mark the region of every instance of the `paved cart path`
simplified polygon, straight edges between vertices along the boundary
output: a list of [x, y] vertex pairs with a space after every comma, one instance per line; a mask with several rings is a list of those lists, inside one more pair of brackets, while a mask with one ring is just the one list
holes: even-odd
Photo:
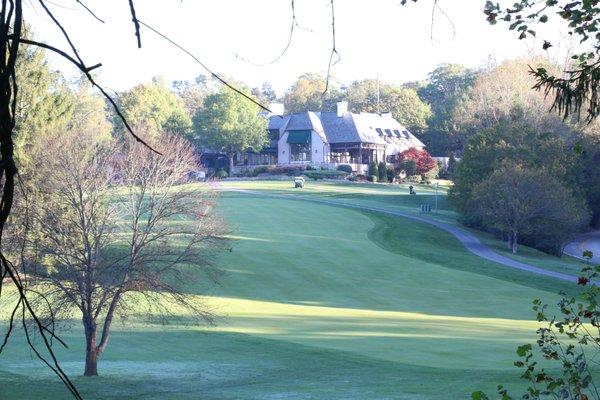
[[365, 206], [345, 203], [329, 200], [299, 195], [291, 195], [268, 193], [253, 190], [226, 188], [220, 188], [225, 191], [244, 193], [274, 198], [305, 201], [374, 212], [410, 219], [432, 225], [449, 233], [456, 237], [467, 250], [480, 257], [508, 267], [571, 282], [577, 282], [578, 277], [576, 276], [545, 269], [518, 261], [502, 255], [496, 252], [488, 246], [480, 241], [476, 236], [465, 230], [453, 225], [447, 223], [402, 212], [382, 208]]
[[577, 258], [582, 258], [583, 252], [584, 250], [592, 251], [594, 257], [590, 260], [594, 263], [600, 263], [600, 231], [595, 231], [584, 234], [578, 237], [572, 242], [565, 246], [564, 253]]

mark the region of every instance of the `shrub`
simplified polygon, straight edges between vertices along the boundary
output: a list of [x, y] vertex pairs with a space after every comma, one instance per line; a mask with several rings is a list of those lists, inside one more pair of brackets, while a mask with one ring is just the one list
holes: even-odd
[[378, 178], [379, 182], [386, 182], [387, 180], [387, 166], [385, 162], [380, 162], [378, 165]]
[[393, 169], [389, 168], [388, 170], [387, 168], [387, 180], [392, 183], [395, 177], [395, 171]]
[[369, 177], [367, 178], [369, 182], [377, 182], [378, 178], [378, 176], [376, 175], [369, 175]]
[[410, 171], [406, 168], [402, 168], [407, 172], [407, 175], [420, 174], [424, 174], [429, 172], [437, 167], [437, 163], [429, 154], [426, 150], [420, 150], [416, 148], [411, 148], [399, 154], [398, 158], [398, 162], [399, 166], [405, 163], [408, 160], [413, 160], [415, 164], [414, 168], [415, 168], [414, 172]]
[[375, 162], [371, 162], [369, 166], [369, 176], [377, 176], [378, 174], [378, 168], [376, 163]]
[[318, 173], [315, 171], [308, 171], [304, 174], [309, 178], [310, 178], [314, 180], [324, 179], [324, 177], [323, 175]]
[[314, 180], [327, 178], [328, 179], [340, 179], [345, 177], [349, 174], [343, 171], [329, 170], [314, 170], [305, 172], [305, 175], [310, 178]]
[[214, 176], [217, 178], [221, 179], [222, 178], [227, 178], [229, 175], [227, 171], [222, 169], [216, 171]]
[[338, 171], [341, 171], [349, 173], [349, 174], [353, 172], [352, 168], [350, 165], [346, 164], [341, 164], [343, 165], [339, 165], [337, 168]]
[[407, 177], [415, 175], [417, 171], [417, 168], [416, 161], [411, 159], [407, 159], [402, 161], [401, 161], [397, 164], [396, 168], [399, 172], [403, 170], [405, 171]]
[[366, 176], [362, 174], [358, 174], [354, 176], [354, 180], [357, 182], [366, 182], [368, 180]]
[[256, 174], [257, 175], [265, 173], [269, 172], [268, 171], [268, 167], [263, 165], [261, 166], [256, 166], [258, 167], [254, 168], [254, 171]]

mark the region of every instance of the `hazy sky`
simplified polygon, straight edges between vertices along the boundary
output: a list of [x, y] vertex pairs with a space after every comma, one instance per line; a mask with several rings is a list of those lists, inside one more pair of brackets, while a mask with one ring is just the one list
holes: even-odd
[[[432, 31], [432, 0], [423, 0], [400, 7], [400, 0], [337, 0], [335, 4], [337, 47], [341, 59], [331, 71], [339, 82], [379, 76], [381, 80], [400, 83], [424, 78], [439, 63], [453, 62], [475, 67], [482, 65], [490, 58], [496, 61], [531, 54], [533, 50], [540, 52], [541, 41], [518, 41], [514, 32], [509, 32], [505, 24], [489, 26], [482, 12], [484, 0], [438, 0], [448, 17], [437, 11]], [[297, 27], [289, 50], [277, 63], [264, 66], [255, 65], [272, 60], [282, 51], [288, 40], [291, 18], [290, 0], [136, 0], [138, 17], [181, 44], [214, 70], [255, 86], [268, 80], [280, 94], [303, 72], [326, 72], [331, 48], [331, 11], [328, 0], [296, 0]], [[99, 80], [110, 89], [122, 90], [159, 75], [169, 80], [190, 79], [205, 71], [189, 57], [147, 29], [142, 29], [142, 49], [137, 49], [127, 0], [85, 0], [86, 4], [107, 22], [100, 24], [78, 5], [75, 0], [48, 0], [48, 4], [69, 30], [85, 61], [90, 65], [100, 62], [104, 65], [98, 72]], [[26, 16], [38, 39], [67, 49], [66, 44], [36, 1], [27, 2]], [[557, 42], [560, 30], [550, 20], [545, 29], [556, 45], [553, 51], [567, 47], [567, 42]], [[71, 66], [52, 58], [52, 65], [71, 76], [76, 72]]]

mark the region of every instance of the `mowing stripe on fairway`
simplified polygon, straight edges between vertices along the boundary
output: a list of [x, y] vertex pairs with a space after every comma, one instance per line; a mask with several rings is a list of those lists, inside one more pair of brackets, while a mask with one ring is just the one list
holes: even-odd
[[267, 194], [263, 192], [244, 189], [223, 188], [222, 191], [236, 192], [281, 199], [300, 200], [340, 207], [346, 207], [366, 211], [370, 211], [414, 220], [432, 225], [449, 233], [456, 237], [468, 251], [480, 257], [508, 267], [565, 281], [577, 283], [578, 279], [576, 276], [548, 270], [518, 261], [499, 254], [483, 243], [474, 235], [464, 230], [454, 226], [437, 220], [429, 219], [406, 213], [375, 207], [369, 207], [360, 205], [344, 203], [329, 200], [310, 198], [305, 196], [276, 194]]

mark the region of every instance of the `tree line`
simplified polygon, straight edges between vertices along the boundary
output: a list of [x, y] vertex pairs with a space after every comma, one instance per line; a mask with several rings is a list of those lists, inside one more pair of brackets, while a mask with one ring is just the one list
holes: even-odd
[[[369, 79], [360, 80], [344, 85], [331, 78], [326, 92], [326, 77], [310, 73], [301, 76], [279, 97], [267, 81], [255, 89], [229, 78], [236, 86], [262, 103], [283, 102], [287, 113], [307, 111], [334, 111], [338, 101], [347, 100], [351, 111], [389, 112], [424, 142], [429, 153], [436, 156], [449, 156], [452, 162], [449, 174], [456, 184], [449, 195], [467, 224], [497, 232], [511, 244], [520, 241], [557, 254], [568, 237], [588, 224], [596, 227], [600, 221], [599, 171], [595, 166], [600, 156], [596, 150], [599, 135], [596, 122], [589, 124], [572, 117], [566, 118], [551, 111], [552, 101], [543, 92], [532, 90], [536, 80], [528, 71], [530, 64], [556, 72], [560, 68], [545, 59], [508, 60], [500, 64], [491, 62], [475, 70], [454, 64], [440, 64], [423, 81], [395, 84]], [[159, 78], [135, 86], [119, 95], [119, 105], [125, 117], [135, 129], [150, 138], [163, 131], [182, 136], [198, 148], [228, 154], [231, 167], [235, 153], [246, 150], [259, 151], [269, 143], [266, 120], [258, 107], [210, 78], [200, 75], [193, 81], [177, 81], [169, 83]], [[542, 226], [540, 218], [530, 219], [517, 230], [514, 223], [500, 222], [501, 216], [488, 213], [476, 204], [485, 204], [482, 192], [474, 189], [500, 168], [514, 172], [534, 168], [540, 170], [570, 193], [564, 200], [578, 205], [577, 212], [565, 215], [563, 228], [549, 239], [547, 230], [541, 239], [534, 226]], [[20, 60], [19, 69], [24, 88], [18, 114], [22, 116], [17, 127], [17, 140], [26, 143], [31, 131], [45, 129], [63, 118], [72, 103], [71, 88], [58, 74], [47, 69], [42, 51], [29, 49]], [[113, 114], [111, 118], [113, 135], [123, 135], [122, 121]]]

